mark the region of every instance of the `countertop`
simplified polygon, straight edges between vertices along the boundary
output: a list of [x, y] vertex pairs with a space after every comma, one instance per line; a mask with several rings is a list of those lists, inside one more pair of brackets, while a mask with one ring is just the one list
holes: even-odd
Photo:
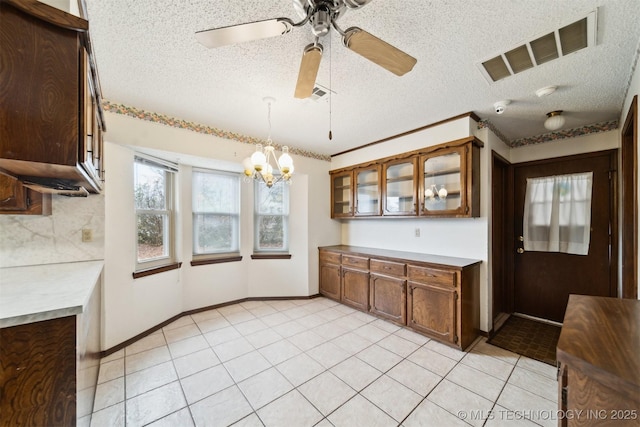
[[103, 269], [104, 261], [85, 261], [78, 262], [4, 268], [0, 269], [0, 328], [8, 327], [79, 314], [83, 312]]
[[480, 260], [454, 257], [426, 254], [420, 253], [399, 251], [346, 245], [329, 246], [319, 247], [320, 250], [329, 250], [343, 253], [358, 254], [376, 257], [401, 259], [410, 261], [434, 264], [450, 267], [456, 267], [463, 268], [483, 262]]

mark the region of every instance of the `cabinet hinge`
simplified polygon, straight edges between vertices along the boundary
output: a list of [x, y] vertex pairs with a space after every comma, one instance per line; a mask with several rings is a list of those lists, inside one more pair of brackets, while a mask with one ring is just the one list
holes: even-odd
[[567, 397], [568, 393], [567, 386], [563, 386], [561, 390], [561, 395], [562, 407], [565, 408], [567, 404]]
[[26, 206], [29, 207], [30, 207], [30, 206], [32, 202], [29, 196], [28, 198], [27, 196], [26, 201]]
[[454, 300], [458, 300], [458, 292], [456, 292], [458, 291], [454, 292]]
[[455, 343], [457, 344], [459, 340], [459, 338], [456, 334], [456, 336], [454, 336], [454, 343]]

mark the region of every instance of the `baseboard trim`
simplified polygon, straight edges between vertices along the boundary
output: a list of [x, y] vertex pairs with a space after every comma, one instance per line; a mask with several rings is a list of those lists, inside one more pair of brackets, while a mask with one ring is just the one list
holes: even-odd
[[280, 297], [249, 297], [208, 306], [183, 312], [168, 319], [129, 339], [106, 350], [100, 352], [100, 358], [104, 358], [159, 330], [182, 317], [186, 315], [190, 315], [223, 307], [249, 301], [267, 301], [290, 300], [299, 300], [314, 299], [321, 296], [320, 293], [308, 296], [296, 296], [288, 297], [284, 296]]

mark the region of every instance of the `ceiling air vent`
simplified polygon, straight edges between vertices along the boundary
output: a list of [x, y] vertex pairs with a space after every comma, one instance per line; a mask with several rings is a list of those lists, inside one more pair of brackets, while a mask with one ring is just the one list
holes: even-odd
[[313, 89], [312, 94], [309, 98], [315, 101], [317, 101], [323, 99], [325, 99], [330, 92], [334, 95], [336, 94], [336, 93], [325, 87], [321, 85], [317, 84], [316, 84]]
[[596, 40], [597, 9], [585, 17], [568, 25], [562, 27], [525, 43], [478, 64], [480, 70], [489, 82], [495, 82], [510, 76], [588, 47], [595, 46]]

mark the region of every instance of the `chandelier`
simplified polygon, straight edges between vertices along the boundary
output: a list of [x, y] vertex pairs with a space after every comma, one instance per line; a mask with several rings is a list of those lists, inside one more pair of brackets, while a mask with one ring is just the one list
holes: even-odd
[[[289, 154], [287, 145], [282, 147], [282, 153], [279, 158], [276, 157], [275, 150], [271, 138], [271, 103], [276, 101], [272, 98], [268, 97], [263, 100], [268, 103], [268, 112], [269, 134], [265, 145], [257, 144], [256, 150], [251, 156], [243, 160], [244, 173], [246, 178], [260, 181], [270, 188], [280, 181], [291, 183], [291, 177], [294, 171], [293, 160]], [[277, 168], [278, 174], [274, 174]], [[276, 168], [272, 167], [273, 162]]]

